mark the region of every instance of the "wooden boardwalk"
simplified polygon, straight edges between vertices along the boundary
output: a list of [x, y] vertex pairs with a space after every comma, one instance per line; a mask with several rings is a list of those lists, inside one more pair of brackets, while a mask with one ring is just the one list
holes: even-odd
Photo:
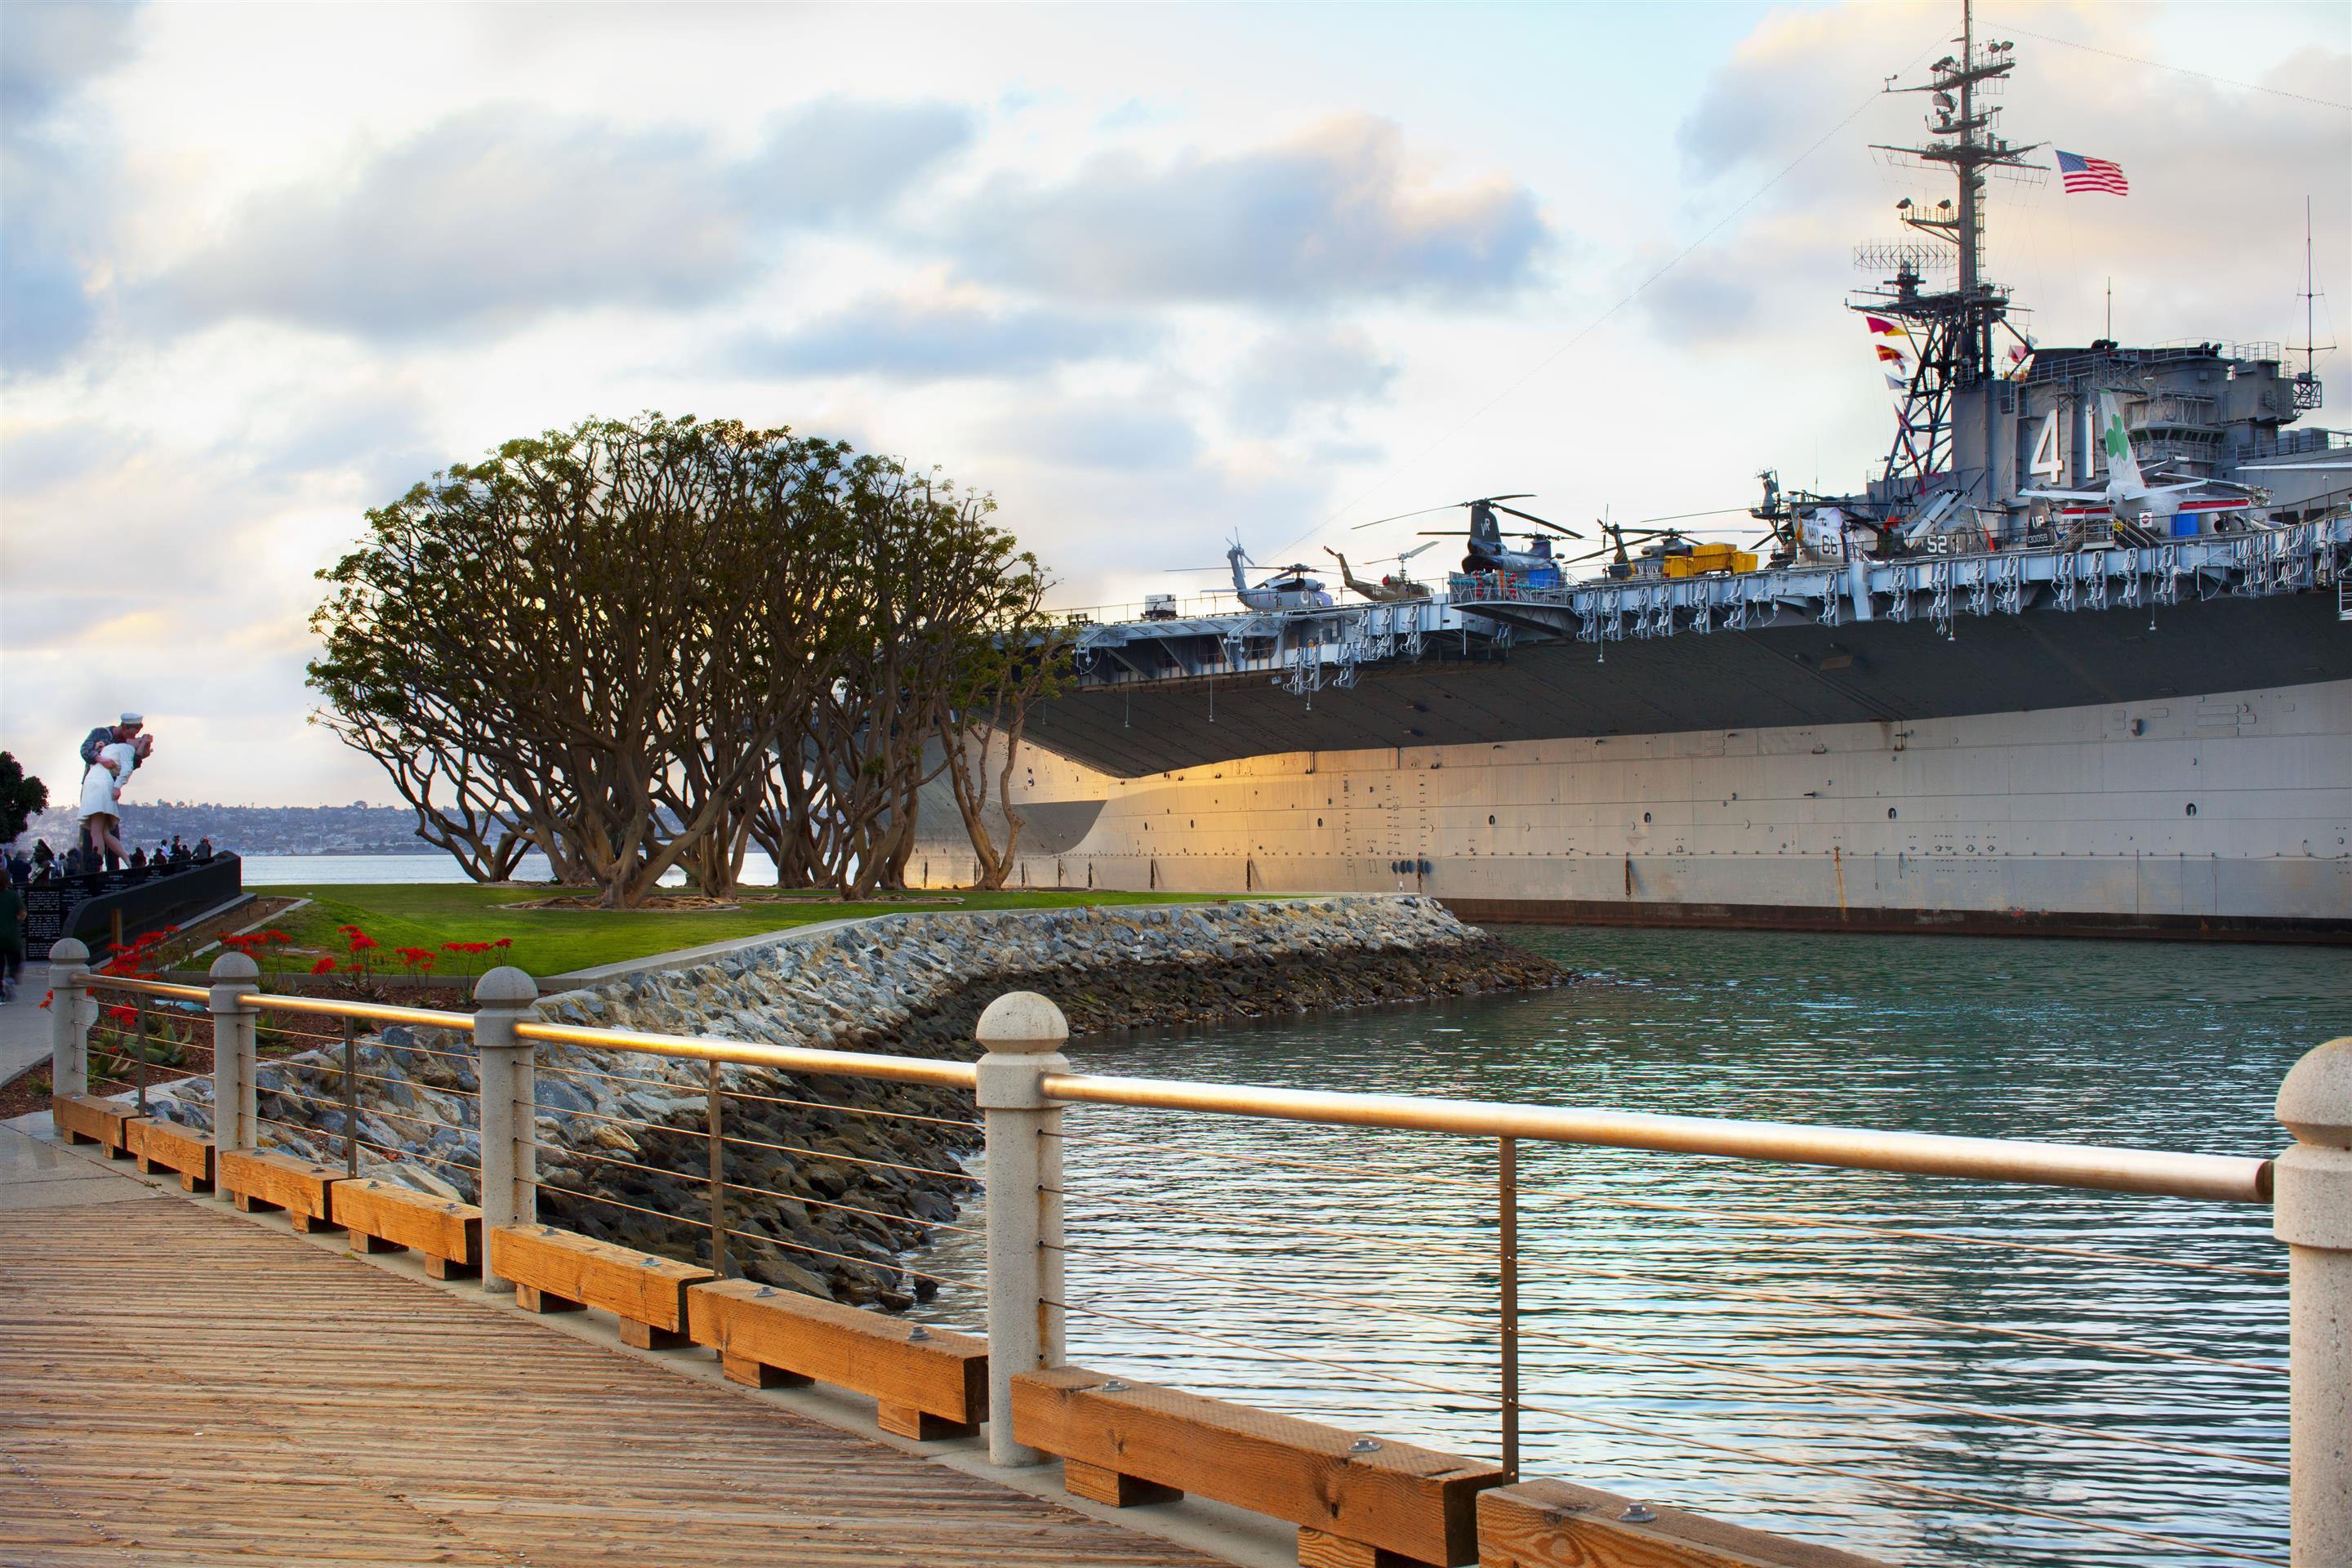
[[0, 1563], [341, 1563], [805, 1565], [809, 1568], [1210, 1566], [1211, 1559], [821, 1425], [217, 1211], [179, 1201], [152, 1199], [0, 1211]]

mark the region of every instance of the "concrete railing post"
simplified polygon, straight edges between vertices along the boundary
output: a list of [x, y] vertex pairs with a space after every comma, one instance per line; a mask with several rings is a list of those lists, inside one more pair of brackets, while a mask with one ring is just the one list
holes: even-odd
[[89, 951], [80, 941], [68, 937], [53, 943], [48, 954], [52, 1018], [51, 1090], [56, 1096], [88, 1092], [88, 1030], [91, 1020], [87, 1015]]
[[1049, 999], [1018, 991], [995, 999], [978, 1019], [976, 1039], [986, 1050], [978, 1064], [975, 1097], [984, 1121], [989, 1368], [989, 1450], [992, 1462], [1011, 1467], [1043, 1463], [1046, 1455], [1013, 1441], [1011, 1382], [1015, 1373], [1058, 1363], [1062, 1357], [1062, 1279], [1059, 1109], [1048, 1103], [1039, 1088], [1042, 1077], [1069, 1065], [1060, 1050], [1069, 1033], [1064, 1015]]
[[2305, 1055], [2288, 1074], [2278, 1095], [2277, 1116], [2298, 1141], [2276, 1161], [2274, 1172], [2274, 1235], [2289, 1246], [2291, 1495], [2292, 1568], [2336, 1568], [2352, 1562], [2352, 1036], [2325, 1044]]
[[257, 1068], [258, 1010], [250, 1000], [258, 992], [257, 963], [246, 953], [232, 952], [219, 956], [210, 967], [210, 1008], [213, 1024], [215, 1070], [215, 1138], [217, 1150], [251, 1149], [258, 1144]]
[[[515, 1026], [534, 1015], [538, 993], [535, 980], [519, 969], [502, 965], [483, 974], [475, 989], [480, 1132], [479, 1200], [486, 1253], [490, 1231], [500, 1226], [536, 1222], [535, 1147], [536, 1107], [533, 1044], [517, 1037]], [[486, 1292], [512, 1292], [512, 1283], [494, 1274], [486, 1259], [482, 1278]]]

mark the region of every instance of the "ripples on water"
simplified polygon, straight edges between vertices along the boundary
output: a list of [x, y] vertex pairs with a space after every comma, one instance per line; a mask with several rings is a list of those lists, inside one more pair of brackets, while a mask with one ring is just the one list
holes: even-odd
[[[1524, 1473], [1578, 1479], [1909, 1563], [1948, 1566], [2282, 1561], [2286, 1553], [2284, 1260], [2262, 1208], [1521, 1143]], [[1519, 928], [1507, 934], [1593, 977], [1558, 993], [1184, 1035], [1079, 1043], [1071, 1055], [1087, 1071], [1488, 1099], [2261, 1155], [2284, 1143], [2271, 1110], [2279, 1080], [2300, 1052], [2352, 1026], [2352, 954], [2323, 949]], [[1488, 1458], [1498, 1454], [1493, 1143], [1086, 1106], [1066, 1112], [1071, 1361]], [[1935, 1231], [2061, 1251], [1857, 1233], [1852, 1226]], [[930, 1315], [976, 1327], [979, 1305], [948, 1290]], [[932, 1250], [944, 1273], [979, 1275], [967, 1243]]]

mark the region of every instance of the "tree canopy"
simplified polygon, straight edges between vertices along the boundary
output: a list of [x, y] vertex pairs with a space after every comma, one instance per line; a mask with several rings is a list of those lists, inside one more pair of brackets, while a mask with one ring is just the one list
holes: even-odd
[[32, 816], [45, 809], [48, 802], [47, 787], [38, 777], [27, 777], [18, 761], [9, 752], [0, 750], [0, 844], [12, 842], [24, 833]]
[[993, 671], [1020, 671], [1031, 693], [1037, 658], [1007, 660], [1003, 648], [1034, 640], [1044, 573], [991, 518], [994, 504], [930, 472], [788, 431], [651, 415], [509, 441], [479, 463], [456, 465], [366, 517], [366, 537], [320, 577], [330, 586], [312, 623], [324, 646], [309, 676], [326, 701], [317, 720], [378, 762], [419, 817], [418, 836], [451, 852], [478, 880], [503, 879], [530, 847], [544, 852], [561, 880], [596, 887], [608, 905], [636, 904], [676, 866], [709, 891], [731, 890], [752, 843], [769, 851], [787, 885], [832, 884], [855, 894], [902, 883], [921, 786], [950, 763], [946, 735], [966, 732]]

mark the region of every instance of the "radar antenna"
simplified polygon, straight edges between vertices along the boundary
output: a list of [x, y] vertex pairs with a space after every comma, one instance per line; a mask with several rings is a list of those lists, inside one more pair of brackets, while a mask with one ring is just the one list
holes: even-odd
[[[1994, 333], [2000, 327], [2024, 345], [2026, 341], [2008, 321], [2010, 295], [1983, 278], [1985, 175], [1990, 169], [2037, 169], [2026, 157], [2042, 144], [2012, 144], [1995, 129], [2000, 110], [1984, 104], [2015, 68], [2014, 45], [2007, 40], [1979, 44], [1975, 37], [1972, 4], [1964, 3], [1959, 53], [1937, 59], [1924, 85], [1886, 87], [1888, 91], [1929, 95], [1928, 142], [1916, 147], [1878, 147], [1883, 154], [1950, 171], [1958, 183], [1958, 201], [1941, 200], [1933, 210], [1916, 206], [1907, 197], [1897, 205], [1901, 223], [1940, 247], [1958, 275], [1949, 289], [1923, 289], [1923, 276], [1943, 270], [1907, 242], [1857, 247], [1856, 262], [1892, 261], [1894, 269], [1882, 287], [1853, 301], [1853, 308], [1903, 323], [1916, 353], [1884, 475], [1889, 484], [1907, 476], [1915, 494], [1945, 477], [1962, 478], [1949, 416], [1953, 392], [1979, 384], [1995, 375]], [[1976, 454], [1974, 483], [1983, 483], [1987, 455]]]
[[2311, 198], [2306, 195], [2306, 269], [2305, 287], [2299, 296], [2305, 300], [2306, 310], [2305, 343], [2299, 346], [2306, 360], [2305, 372], [2294, 378], [2294, 404], [2297, 412], [2310, 412], [2322, 407], [2322, 385], [2315, 374], [2315, 354], [2323, 348], [2332, 351], [2335, 345], [2316, 345], [2314, 307], [2316, 295], [2313, 257]]

